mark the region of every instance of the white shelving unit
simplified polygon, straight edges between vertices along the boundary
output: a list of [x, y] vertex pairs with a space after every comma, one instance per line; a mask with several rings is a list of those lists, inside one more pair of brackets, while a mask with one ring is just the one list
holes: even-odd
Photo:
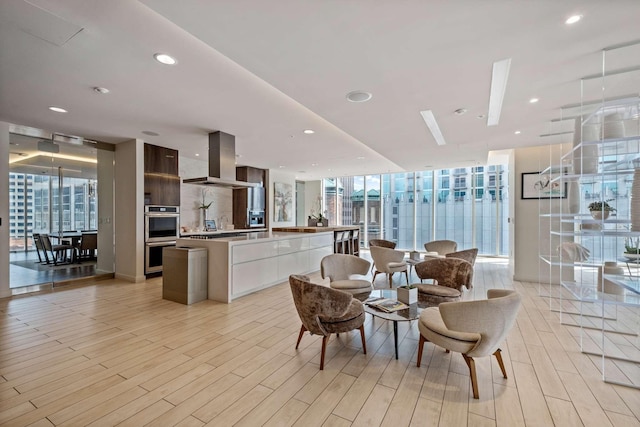
[[[626, 76], [628, 80], [637, 82], [640, 77], [639, 69], [607, 74], [606, 61], [612, 53], [608, 51], [602, 54], [603, 76], [581, 81], [582, 105], [563, 108], [562, 117], [575, 123], [574, 148], [557, 160], [561, 166], [553, 166], [540, 173], [552, 176], [551, 182], [558, 188], [567, 188], [567, 200], [561, 203], [541, 200], [541, 221], [550, 221], [549, 248], [541, 249], [540, 260], [558, 273], [560, 286], [551, 283], [540, 286], [540, 294], [549, 297], [551, 309], [560, 313], [561, 323], [579, 328], [579, 339], [582, 352], [591, 355], [600, 366], [604, 381], [640, 389], [640, 260], [625, 259], [625, 238], [640, 238], [640, 206], [634, 206], [631, 197], [633, 186], [640, 186], [635, 168], [640, 168], [640, 126], [637, 121], [640, 108], [640, 84], [622, 97], [619, 92], [628, 88], [621, 84], [621, 74], [632, 74]], [[562, 257], [556, 248], [563, 244], [578, 244], [590, 251], [588, 259], [575, 261]], [[593, 219], [587, 208], [591, 202], [606, 201], [616, 209], [608, 219]], [[602, 268], [605, 262], [617, 262], [621, 269], [610, 275]], [[640, 55], [640, 45], [632, 44], [624, 47]]]

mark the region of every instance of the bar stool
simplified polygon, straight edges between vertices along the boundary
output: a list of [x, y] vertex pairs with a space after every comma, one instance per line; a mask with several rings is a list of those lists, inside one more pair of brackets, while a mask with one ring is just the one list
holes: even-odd
[[[347, 253], [344, 249], [348, 250], [348, 243], [349, 245], [348, 238], [349, 232], [339, 231], [335, 233], [334, 253], [340, 253], [344, 254]], [[346, 238], [345, 236], [346, 233]]]
[[353, 230], [350, 234], [349, 245], [349, 253], [353, 255], [359, 256], [359, 246], [360, 248], [359, 239], [359, 230], [355, 229], [357, 230]]

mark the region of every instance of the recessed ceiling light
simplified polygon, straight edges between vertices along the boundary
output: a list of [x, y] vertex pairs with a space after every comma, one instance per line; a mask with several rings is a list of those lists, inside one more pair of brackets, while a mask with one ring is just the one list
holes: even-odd
[[159, 62], [166, 65], [175, 65], [177, 62], [177, 60], [171, 56], [167, 54], [161, 53], [155, 53], [154, 58]]
[[464, 115], [468, 110], [464, 108], [458, 108], [460, 109], [457, 109], [453, 112], [457, 115]]
[[425, 110], [420, 112], [426, 124], [438, 145], [445, 145], [446, 142], [440, 130], [434, 115], [431, 110]]
[[319, 163], [312, 163], [311, 166], [315, 166], [314, 167], [319, 165], [317, 164]]
[[307, 129], [302, 132], [305, 134], [312, 134], [316, 133], [314, 131], [310, 129]]
[[582, 19], [582, 15], [574, 15], [572, 16], [571, 16], [567, 19], [566, 19], [565, 23], [570, 25], [576, 23]]
[[477, 116], [478, 119], [482, 119], [486, 116], [484, 114], [480, 114], [478, 115]]
[[60, 113], [66, 113], [69, 112], [65, 109], [60, 107], [54, 106], [48, 106], [49, 110]]
[[93, 88], [94, 92], [101, 94], [106, 94], [110, 92], [110, 90], [106, 88], [102, 87], [95, 87]]
[[198, 157], [200, 156], [199, 153], [195, 153], [195, 156]]
[[494, 126], [498, 124], [505, 95], [510, 68], [511, 58], [507, 58], [493, 63], [488, 113], [487, 126]]
[[517, 135], [521, 134], [521, 131], [518, 130], [513, 133]]
[[142, 131], [143, 134], [150, 136], [159, 136], [159, 133], [152, 131]]
[[279, 169], [283, 169], [286, 167], [282, 165], [281, 166], [280, 164]]
[[528, 101], [531, 103], [537, 103], [539, 100], [539, 98], [532, 98]]
[[366, 158], [364, 156], [360, 156], [355, 159], [359, 160], [363, 160]]
[[368, 92], [359, 90], [354, 91], [350, 92], [346, 95], [346, 97], [350, 102], [354, 102], [358, 103], [361, 102], [365, 102], [371, 99], [372, 98], [372, 94]]

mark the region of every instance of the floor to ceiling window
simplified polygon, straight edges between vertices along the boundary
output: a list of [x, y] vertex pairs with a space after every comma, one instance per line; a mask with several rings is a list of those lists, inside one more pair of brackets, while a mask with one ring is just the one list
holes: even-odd
[[424, 243], [438, 239], [454, 239], [461, 248], [478, 247], [481, 254], [490, 255], [505, 255], [509, 254], [507, 189], [508, 171], [506, 164], [404, 173], [324, 179], [323, 186], [325, 204], [331, 224], [342, 225], [360, 224], [362, 233], [367, 238], [360, 241], [364, 246], [370, 239], [381, 238], [396, 242], [399, 250], [423, 250]]

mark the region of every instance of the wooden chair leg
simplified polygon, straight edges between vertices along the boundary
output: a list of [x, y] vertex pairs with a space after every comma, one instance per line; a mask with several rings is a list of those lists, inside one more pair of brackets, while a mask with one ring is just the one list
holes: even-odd
[[472, 385], [473, 395], [475, 399], [479, 399], [479, 397], [477, 381], [476, 373], [475, 362], [472, 357], [469, 357], [464, 354], [462, 354], [463, 357], [468, 366], [470, 371], [471, 381]]
[[376, 270], [373, 275], [372, 283], [375, 282], [375, 279], [377, 275], [377, 274], [380, 272]]
[[361, 325], [359, 328], [360, 332], [362, 345], [363, 349], [363, 352], [366, 356], [367, 352], [366, 349], [366, 345], [364, 329], [364, 325]]
[[321, 353], [321, 357], [320, 370], [323, 370], [324, 366], [325, 355], [326, 347], [327, 343], [329, 339], [329, 336], [323, 336], [322, 346]]
[[406, 282], [407, 285], [409, 285], [409, 281], [408, 272], [407, 270], [403, 271], [405, 272]]
[[501, 356], [501, 351], [502, 350], [498, 349], [492, 354], [495, 356], [497, 360], [501, 370], [504, 378], [507, 378], [507, 374], [504, 365], [503, 360]]
[[389, 281], [389, 287], [392, 288], [392, 281], [393, 273], [387, 273]]
[[418, 348], [417, 363], [417, 367], [419, 367], [421, 366], [421, 362], [423, 351], [424, 344], [427, 340], [420, 334], [419, 344]]
[[301, 327], [298, 338], [295, 349], [298, 349], [299, 344], [306, 329], [304, 325], [301, 325]]

